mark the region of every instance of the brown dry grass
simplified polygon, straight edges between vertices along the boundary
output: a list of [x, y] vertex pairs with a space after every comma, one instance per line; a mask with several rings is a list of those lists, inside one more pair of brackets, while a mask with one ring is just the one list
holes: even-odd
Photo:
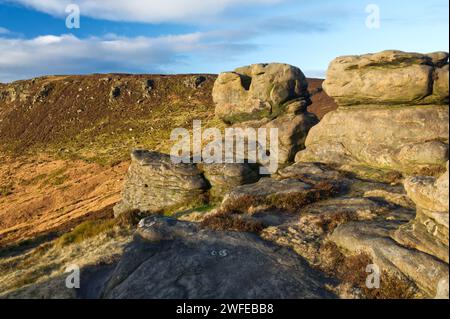
[[6, 197], [0, 196], [0, 245], [8, 245], [54, 232], [64, 232], [69, 230], [85, 220], [112, 216], [112, 206], [119, 201], [122, 184], [128, 165], [124, 163], [114, 167], [102, 167], [96, 164], [91, 164], [81, 161], [67, 161], [57, 160], [47, 157], [40, 157], [33, 159], [5, 159], [0, 164], [0, 176], [5, 184], [14, 184], [14, 190]]
[[415, 171], [411, 172], [411, 175], [422, 176], [426, 176], [439, 177], [443, 175], [446, 171], [446, 169], [445, 165], [441, 165], [443, 166], [427, 167], [418, 167]]
[[380, 279], [380, 289], [369, 289], [366, 285], [366, 279], [369, 274], [366, 271], [366, 267], [374, 262], [366, 253], [350, 256], [344, 256], [337, 246], [331, 242], [327, 242], [322, 245], [320, 251], [322, 263], [319, 268], [326, 273], [334, 277], [339, 279], [344, 283], [346, 283], [361, 290], [362, 294], [368, 299], [411, 299], [416, 295], [417, 291], [412, 283], [403, 278], [399, 278], [395, 275], [387, 272], [382, 272]]
[[266, 227], [260, 222], [242, 218], [242, 216], [236, 214], [220, 212], [214, 215], [210, 216], [206, 218], [201, 223], [201, 227], [206, 228], [213, 230], [220, 231], [228, 231], [245, 232], [256, 233], [258, 234]]
[[338, 189], [331, 184], [327, 183], [318, 183], [313, 186], [315, 188], [304, 192], [300, 192], [296, 194], [275, 194], [267, 196], [256, 196], [250, 195], [240, 196], [235, 200], [229, 200], [224, 203], [222, 207], [224, 211], [247, 213], [251, 208], [260, 207], [264, 207], [268, 209], [274, 208], [281, 209], [291, 212], [296, 212], [303, 207], [307, 205], [332, 196], [338, 193]]

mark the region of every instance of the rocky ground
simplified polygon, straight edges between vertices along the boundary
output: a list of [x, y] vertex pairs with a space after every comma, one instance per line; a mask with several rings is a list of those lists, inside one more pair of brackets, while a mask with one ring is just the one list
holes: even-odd
[[[11, 298], [448, 298], [448, 54], [436, 53], [427, 55], [390, 51], [377, 54], [336, 58], [331, 64], [322, 90], [320, 80], [307, 80], [298, 68], [284, 64], [252, 65], [219, 75], [153, 76], [96, 75], [85, 77], [51, 77], [2, 86], [0, 94], [0, 133], [4, 155], [0, 171], [0, 296]], [[193, 119], [201, 119], [207, 127], [279, 128], [279, 171], [269, 176], [260, 176], [257, 164], [173, 164], [167, 154], [171, 127], [190, 127]], [[73, 263], [81, 267], [81, 290], [66, 289], [64, 270]], [[380, 286], [367, 285], [367, 278], [374, 271], [380, 275]]]

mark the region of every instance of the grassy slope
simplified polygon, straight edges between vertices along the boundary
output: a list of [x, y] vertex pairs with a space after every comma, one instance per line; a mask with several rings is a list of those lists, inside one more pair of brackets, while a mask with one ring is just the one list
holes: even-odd
[[[0, 94], [0, 149], [14, 155], [24, 155], [36, 152], [53, 154], [63, 158], [78, 158], [103, 164], [107, 164], [127, 159], [131, 149], [140, 147], [168, 152], [168, 143], [171, 130], [175, 127], [192, 127], [192, 119], [202, 119], [206, 125], [214, 121], [214, 108], [210, 94], [215, 78], [212, 74], [205, 76], [206, 80], [198, 89], [185, 84], [195, 76], [189, 75], [172, 76], [144, 75], [93, 75], [86, 76], [51, 77], [41, 78], [31, 81], [19, 81], [8, 86], [9, 90], [13, 90], [16, 96], [15, 101], [11, 103], [11, 95]], [[120, 97], [110, 98], [111, 91], [116, 87], [120, 87]], [[52, 88], [40, 101], [39, 96], [46, 88]], [[153, 89], [147, 90], [148, 81], [152, 82]]]

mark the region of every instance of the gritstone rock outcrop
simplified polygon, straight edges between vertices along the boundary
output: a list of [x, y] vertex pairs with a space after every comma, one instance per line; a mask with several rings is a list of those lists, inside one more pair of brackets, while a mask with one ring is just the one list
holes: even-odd
[[376, 168], [394, 170], [408, 174], [436, 174], [443, 171], [448, 158], [449, 121], [448, 94], [448, 53], [436, 53], [427, 55], [394, 51], [386, 51], [376, 54], [340, 57], [331, 62], [323, 88], [339, 105], [339, 109], [326, 115], [318, 125], [311, 129], [305, 143], [307, 149], [297, 154], [296, 161], [315, 161], [343, 165], [365, 165]]
[[279, 129], [279, 162], [284, 163], [292, 161], [298, 151], [304, 148], [304, 141], [310, 128], [318, 123], [318, 119], [314, 114], [307, 112], [307, 106], [311, 104], [306, 78], [300, 69], [286, 64], [272, 63], [274, 64], [257, 64], [239, 68], [232, 72], [227, 72], [220, 74], [213, 87], [213, 97], [216, 107], [215, 111], [216, 115], [225, 122], [236, 127], [249, 127], [258, 128], [263, 127]]
[[115, 216], [135, 210], [147, 213], [159, 213], [179, 211], [197, 206], [211, 199], [220, 199], [231, 189], [241, 185], [256, 182], [260, 176], [246, 164], [174, 164], [169, 155], [143, 150], [135, 150], [131, 155], [131, 163], [123, 189], [121, 201], [114, 208]]
[[192, 164], [176, 164], [172, 163], [170, 156], [158, 153], [137, 150], [132, 153], [132, 161], [130, 166], [122, 195], [122, 201], [114, 208], [116, 216], [127, 211], [135, 210], [139, 210], [143, 212], [160, 213], [170, 209], [183, 208], [193, 202], [198, 201], [208, 188], [208, 184], [196, 166]]

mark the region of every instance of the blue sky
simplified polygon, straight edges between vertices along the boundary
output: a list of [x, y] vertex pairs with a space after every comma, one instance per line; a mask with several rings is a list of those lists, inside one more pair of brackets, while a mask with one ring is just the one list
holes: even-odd
[[[283, 62], [298, 66], [310, 77], [323, 77], [328, 64], [335, 56], [373, 52], [389, 49], [420, 52], [449, 51], [449, 2], [445, 0], [267, 0], [0, 0], [0, 83], [49, 74], [78, 74], [116, 72], [133, 73], [216, 73], [233, 69], [239, 66], [262, 62]], [[66, 8], [71, 2], [79, 5], [81, 16], [81, 25], [79, 29], [68, 29], [65, 22], [67, 17]], [[365, 25], [368, 14], [365, 9], [372, 3], [380, 9], [380, 28], [369, 28]]]

